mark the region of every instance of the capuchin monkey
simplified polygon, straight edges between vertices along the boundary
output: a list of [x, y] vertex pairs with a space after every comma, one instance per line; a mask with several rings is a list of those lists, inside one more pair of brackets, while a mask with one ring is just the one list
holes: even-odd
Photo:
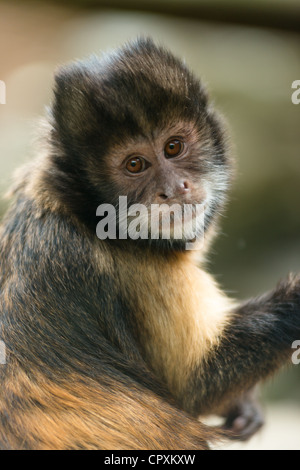
[[[130, 450], [208, 449], [225, 436], [246, 439], [261, 426], [263, 419], [253, 397], [255, 386], [291, 360], [291, 345], [300, 335], [300, 275], [291, 275], [271, 292], [241, 304], [227, 297], [203, 268], [207, 251], [216, 232], [219, 215], [223, 210], [233, 173], [226, 126], [210, 103], [204, 86], [179, 59], [149, 39], [138, 39], [101, 58], [93, 57], [61, 67], [56, 73], [53, 100], [42, 134], [43, 144], [36, 160], [20, 171], [13, 188], [11, 206], [1, 225], [0, 289], [1, 339], [6, 349], [6, 363], [0, 366], [0, 449], [77, 449]], [[99, 237], [101, 223], [107, 215], [99, 206], [119, 208], [119, 196], [126, 197], [127, 205], [140, 204], [148, 210], [159, 205], [201, 205], [204, 209], [203, 223], [199, 225], [192, 211], [193, 241], [189, 230], [174, 238], [175, 217], [170, 217], [170, 239], [160, 221], [153, 237], [124, 237], [124, 221], [118, 216], [107, 222], [116, 221], [115, 237]], [[211, 414], [225, 416], [223, 430], [203, 425], [199, 418]], [[186, 249], [186, 242], [193, 242], [193, 249]], [[146, 216], [139, 225], [145, 227]]]

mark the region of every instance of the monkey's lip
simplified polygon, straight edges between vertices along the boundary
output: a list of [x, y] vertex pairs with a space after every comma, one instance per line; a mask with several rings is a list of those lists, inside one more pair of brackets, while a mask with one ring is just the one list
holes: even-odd
[[205, 209], [205, 204], [199, 204], [197, 208], [197, 211], [195, 206], [192, 207], [192, 209], [185, 211], [182, 207], [182, 211], [177, 213], [171, 212], [170, 216], [170, 220], [174, 222], [179, 221], [177, 220], [187, 221], [191, 220], [204, 213]]
[[[151, 223], [151, 220], [155, 221], [161, 229], [165, 224], [169, 224], [170, 228], [184, 227], [193, 227], [197, 224], [201, 223], [206, 207], [206, 203], [196, 203], [178, 204], [177, 207], [172, 210], [173, 205], [169, 205], [165, 204], [163, 208], [162, 206], [158, 207], [156, 206], [151, 208], [148, 212], [149, 219], [149, 223]], [[151, 219], [149, 218], [151, 213]]]

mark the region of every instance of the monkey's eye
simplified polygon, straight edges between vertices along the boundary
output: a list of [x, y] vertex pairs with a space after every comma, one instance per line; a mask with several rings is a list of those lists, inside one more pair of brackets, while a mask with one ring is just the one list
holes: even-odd
[[126, 164], [126, 169], [131, 173], [139, 173], [145, 170], [146, 166], [146, 163], [144, 159], [140, 157], [133, 157], [128, 160]]
[[165, 156], [168, 158], [176, 157], [177, 156], [183, 151], [184, 145], [182, 141], [178, 139], [173, 139], [169, 141], [168, 141], [164, 148]]

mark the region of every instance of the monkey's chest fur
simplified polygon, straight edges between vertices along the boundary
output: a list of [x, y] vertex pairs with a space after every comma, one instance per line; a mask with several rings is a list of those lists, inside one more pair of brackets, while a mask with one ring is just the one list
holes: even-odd
[[136, 324], [136, 339], [146, 361], [178, 399], [185, 391], [185, 387], [188, 380], [188, 371], [200, 366], [209, 349], [216, 344], [228, 320], [227, 313], [230, 307], [230, 302], [219, 290], [210, 276], [195, 265], [191, 254], [184, 253], [169, 259], [162, 257], [149, 257], [132, 259], [132, 255], [120, 258], [117, 268], [120, 274], [120, 289], [127, 300], [129, 308], [134, 312]]
[[[183, 253], [170, 256], [136, 248], [126, 250], [115, 247], [109, 249], [92, 234], [81, 233], [81, 228], [65, 222], [59, 214], [51, 213], [45, 219], [29, 201], [14, 207], [14, 215], [9, 224], [3, 226], [2, 246], [7, 264], [2, 266], [3, 282], [1, 297], [5, 339], [14, 356], [30, 368], [47, 366], [51, 369], [81, 366], [85, 371], [91, 368], [92, 357], [97, 359], [94, 368], [101, 381], [102, 362], [114, 364], [113, 356], [118, 355], [117, 362], [138, 361], [140, 357], [159, 380], [181, 404], [189, 388], [188, 384], [192, 371], [199, 368], [209, 349], [217, 343], [227, 322], [227, 312], [231, 303], [219, 290], [209, 275], [197, 267], [191, 253]], [[44, 347], [40, 349], [39, 342], [34, 341], [28, 346], [28, 337], [39, 338]], [[15, 283], [16, 275], [21, 280], [19, 284]]]

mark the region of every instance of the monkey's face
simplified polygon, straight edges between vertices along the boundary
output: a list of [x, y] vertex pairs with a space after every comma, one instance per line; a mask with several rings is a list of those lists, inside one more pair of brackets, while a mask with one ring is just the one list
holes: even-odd
[[[202, 233], [204, 229], [204, 222], [208, 223], [215, 209], [215, 205], [220, 203], [219, 199], [226, 186], [227, 176], [220, 167], [216, 168], [212, 165], [212, 159], [210, 154], [213, 150], [211, 139], [204, 129], [199, 130], [194, 122], [183, 121], [179, 120], [159, 129], [155, 129], [150, 134], [128, 139], [113, 146], [105, 157], [107, 175], [116, 193], [120, 196], [126, 196], [128, 213], [125, 221], [125, 214], [119, 214], [119, 223], [130, 223], [138, 212], [141, 233], [146, 230], [150, 238], [174, 238], [189, 240]], [[141, 210], [141, 205], [145, 206], [146, 210]], [[115, 206], [119, 208], [117, 201], [114, 201]], [[166, 223], [162, 223], [164, 215]]]
[[[63, 147], [64, 157], [55, 161], [62, 171], [72, 171], [72, 179], [78, 181], [76, 192], [80, 191], [85, 202], [84, 207], [95, 211], [100, 204], [110, 204], [119, 210], [121, 197], [126, 197], [128, 211], [125, 222], [124, 214], [118, 214], [117, 224], [129, 224], [134, 218], [135, 204], [140, 204], [139, 225], [144, 234], [146, 230], [150, 238], [165, 237], [167, 231], [173, 239], [176, 229], [181, 226], [181, 239], [186, 240], [194, 237], [195, 230], [199, 232], [207, 227], [222, 204], [230, 173], [230, 162], [228, 158], [222, 122], [210, 106], [205, 89], [181, 61], [165, 50], [157, 47], [149, 40], [141, 40], [128, 45], [102, 60], [95, 58], [62, 69], [56, 78], [56, 100], [53, 108], [55, 137]], [[169, 212], [169, 226], [165, 229], [160, 216]], [[205, 217], [197, 218], [199, 206]]]

